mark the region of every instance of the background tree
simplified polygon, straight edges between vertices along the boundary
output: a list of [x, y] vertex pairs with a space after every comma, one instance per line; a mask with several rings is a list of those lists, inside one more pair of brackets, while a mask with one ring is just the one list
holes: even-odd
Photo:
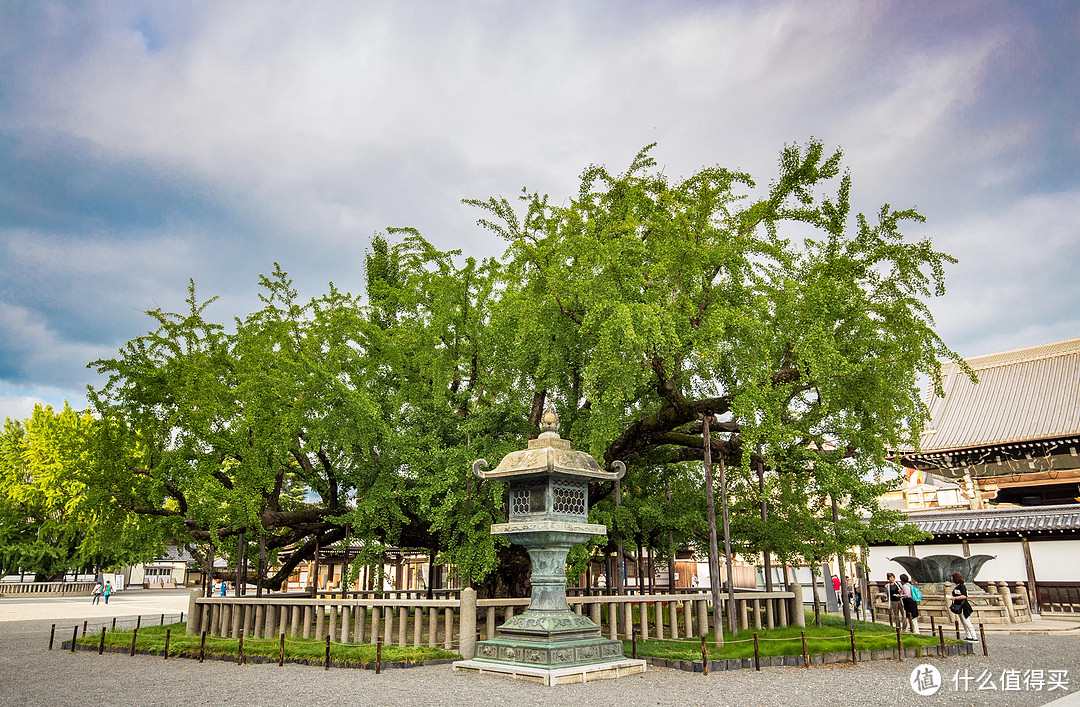
[[87, 495], [87, 475], [94, 452], [91, 440], [99, 423], [87, 414], [74, 412], [66, 402], [59, 414], [47, 406], [36, 405], [32, 416], [24, 421], [6, 420], [0, 439], [0, 570], [5, 574], [20, 571], [33, 573], [37, 581], [62, 579], [68, 570], [113, 568], [149, 557], [156, 545], [152, 529], [140, 526], [129, 519], [117, 527], [109, 508], [96, 505]]

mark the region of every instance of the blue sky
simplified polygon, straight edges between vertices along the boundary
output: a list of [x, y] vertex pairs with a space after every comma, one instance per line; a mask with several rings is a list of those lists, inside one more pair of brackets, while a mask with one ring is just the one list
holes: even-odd
[[132, 2], [16, 2], [0, 4], [0, 416], [24, 417], [36, 401], [83, 406], [85, 386], [97, 382], [85, 363], [114, 351], [149, 327], [146, 308], [180, 309], [189, 276], [202, 296], [221, 296], [209, 313], [224, 322], [255, 307], [257, 278], [280, 261], [305, 296], [318, 295], [331, 280], [343, 290], [361, 291], [363, 254], [372, 234], [389, 226], [414, 226], [437, 245], [480, 256], [501, 254], [502, 244], [473, 224], [477, 216], [460, 198], [514, 195], [524, 186], [564, 199], [573, 193], [580, 170], [592, 162], [622, 168], [644, 144], [659, 142], [653, 154], [668, 175], [679, 176], [713, 164], [746, 169], [767, 185], [782, 144], [816, 138], [843, 149], [854, 179], [856, 207], [873, 213], [882, 202], [920, 208], [928, 223], [909, 231], [960, 259], [948, 272], [948, 294], [932, 303], [940, 334], [961, 355], [976, 355], [1080, 336], [1078, 257], [1080, 253], [1080, 4], [1073, 2], [625, 2], [566, 3]]

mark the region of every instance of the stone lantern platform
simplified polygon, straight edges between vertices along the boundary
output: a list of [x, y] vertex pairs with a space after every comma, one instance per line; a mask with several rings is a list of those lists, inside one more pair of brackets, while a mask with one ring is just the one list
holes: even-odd
[[588, 523], [588, 482], [621, 479], [626, 467], [620, 462], [615, 462], [616, 472], [605, 472], [588, 453], [573, 450], [556, 432], [558, 420], [551, 407], [543, 413], [542, 434], [524, 449], [507, 455], [492, 472], [483, 472], [488, 462], [479, 459], [472, 468], [481, 479], [503, 480], [508, 486], [509, 522], [492, 525], [491, 533], [505, 535], [511, 542], [526, 547], [532, 564], [530, 605], [524, 613], [514, 616], [498, 628], [498, 637], [477, 642], [475, 658], [454, 662], [454, 670], [499, 673], [548, 685], [619, 677], [645, 671], [645, 661], [625, 658], [621, 641], [602, 638], [599, 626], [589, 618], [572, 612], [566, 599], [565, 559], [571, 548], [607, 531], [604, 525]]

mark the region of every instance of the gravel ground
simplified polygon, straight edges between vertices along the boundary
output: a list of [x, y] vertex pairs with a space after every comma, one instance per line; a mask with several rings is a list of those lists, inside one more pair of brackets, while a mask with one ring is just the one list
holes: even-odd
[[[1001, 674], [1004, 669], [1068, 670], [1069, 693], [1080, 692], [1080, 636], [1004, 635], [988, 637], [990, 656], [923, 660], [938, 667], [946, 683], [935, 696], [919, 697], [907, 684], [916, 662], [881, 662], [813, 668], [772, 668], [703, 675], [652, 667], [642, 676], [549, 688], [497, 676], [454, 673], [449, 665], [390, 670], [378, 675], [366, 670], [324, 669], [304, 666], [246, 665], [139, 656], [47, 650], [50, 620], [0, 621], [0, 705], [105, 703], [111, 705], [319, 705], [342, 701], [363, 705], [522, 705], [562, 703], [588, 705], [791, 705], [821, 703], [859, 705], [927, 704], [972, 705], [1042, 705], [1067, 695], [1064, 691], [1001, 691]], [[971, 681], [969, 692], [955, 690], [951, 680], [958, 669], [978, 678], [985, 669], [991, 671], [997, 691], [977, 691], [977, 680]], [[69, 617], [57, 622], [57, 646], [77, 622]]]

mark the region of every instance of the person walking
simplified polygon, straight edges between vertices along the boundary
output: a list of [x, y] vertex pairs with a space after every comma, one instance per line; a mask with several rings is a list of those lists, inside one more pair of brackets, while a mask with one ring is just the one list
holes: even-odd
[[912, 593], [912, 586], [910, 582], [910, 578], [905, 574], [901, 574], [900, 578], [902, 591], [902, 604], [904, 609], [907, 625], [911, 633], [915, 634], [919, 634], [919, 627], [917, 619], [919, 615], [918, 603], [915, 600]]
[[978, 639], [973, 626], [969, 618], [974, 611], [968, 599], [968, 591], [964, 582], [964, 577], [958, 572], [954, 572], [950, 577], [955, 586], [952, 591], [952, 602], [949, 608], [951, 612], [957, 615], [965, 630], [965, 641], [977, 641]]
[[894, 573], [889, 572], [887, 575], [887, 581], [886, 590], [889, 602], [889, 612], [891, 625], [902, 628], [904, 613], [902, 601], [903, 596], [901, 584], [897, 582]]
[[95, 605], [99, 603], [101, 598], [102, 586], [100, 582], [97, 582], [94, 587], [92, 591], [92, 605]]
[[103, 590], [103, 594], [106, 605], [108, 605], [110, 596], [112, 592], [112, 587], [111, 582], [107, 582]]

